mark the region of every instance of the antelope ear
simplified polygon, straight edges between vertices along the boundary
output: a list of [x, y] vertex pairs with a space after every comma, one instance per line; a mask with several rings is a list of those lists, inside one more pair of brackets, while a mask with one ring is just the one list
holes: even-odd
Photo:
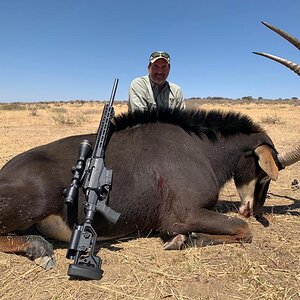
[[266, 145], [262, 145], [257, 147], [254, 151], [254, 152], [257, 156], [259, 158], [258, 162], [263, 171], [265, 171], [270, 178], [275, 181], [277, 180], [279, 172], [278, 168], [272, 155], [271, 148]]

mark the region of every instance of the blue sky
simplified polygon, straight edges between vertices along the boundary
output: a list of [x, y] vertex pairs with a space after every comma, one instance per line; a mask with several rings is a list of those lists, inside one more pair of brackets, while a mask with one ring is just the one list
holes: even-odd
[[288, 32], [300, 39], [300, 0], [254, 0], [250, 1], [234, 0], [184, 0], [147, 1], [137, 0], [116, 0], [112, 1], [80, 0], [0, 0], [0, 102], [26, 101], [103, 100], [109, 98], [114, 78], [120, 79], [116, 100], [126, 100], [128, 96], [128, 86], [133, 78], [147, 74], [148, 55], [154, 50], [165, 50], [171, 54], [171, 71], [169, 79], [182, 87], [185, 98], [217, 96], [233, 98], [238, 98], [246, 96], [270, 98], [283, 98], [300, 97], [300, 85], [299, 76], [283, 66], [259, 56], [253, 55], [252, 51], [267, 52], [300, 63], [300, 51], [260, 23], [265, 21]]

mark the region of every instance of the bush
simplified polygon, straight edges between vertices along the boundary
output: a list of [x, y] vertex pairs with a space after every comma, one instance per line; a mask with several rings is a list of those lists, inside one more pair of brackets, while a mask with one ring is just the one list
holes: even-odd
[[52, 112], [60, 114], [67, 113], [67, 109], [62, 107], [55, 107], [57, 108], [52, 108], [51, 111]]
[[243, 99], [241, 100], [246, 101], [253, 101], [253, 97], [251, 96], [245, 96], [241, 98]]
[[14, 103], [6, 103], [0, 104], [0, 110], [26, 110], [26, 105], [21, 103], [17, 103], [18, 102]]
[[33, 116], [38, 116], [37, 111], [36, 109], [33, 109], [30, 111], [30, 115]]
[[62, 125], [66, 125], [75, 126], [80, 125], [87, 121], [87, 117], [83, 115], [79, 115], [63, 114], [60, 113], [60, 114], [53, 116], [52, 118], [56, 124]]
[[268, 115], [261, 117], [261, 123], [272, 124], [284, 124], [284, 123], [281, 119], [280, 117], [279, 117], [275, 114], [271, 115]]

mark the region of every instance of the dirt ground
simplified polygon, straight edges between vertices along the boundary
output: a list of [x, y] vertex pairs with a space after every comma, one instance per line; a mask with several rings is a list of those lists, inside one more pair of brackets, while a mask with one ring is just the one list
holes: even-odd
[[[295, 179], [300, 180], [300, 162], [281, 171], [279, 180], [272, 182], [265, 208], [265, 215], [269, 222], [269, 227], [264, 227], [252, 217], [247, 220], [253, 232], [253, 240], [251, 244], [220, 245], [201, 248], [192, 248], [180, 251], [163, 251], [161, 239], [155, 237], [117, 240], [100, 244], [99, 255], [103, 261], [102, 268], [104, 272], [102, 280], [96, 281], [88, 281], [68, 280], [67, 269], [70, 262], [65, 256], [67, 245], [53, 242], [55, 249], [56, 267], [48, 271], [43, 270], [25, 257], [12, 254], [0, 253], [0, 299], [161, 299], [276, 299], [300, 299], [300, 189], [292, 189], [291, 183]], [[84, 102], [79, 101], [71, 103], [44, 103], [0, 105], [0, 168], [14, 156], [26, 150], [70, 135], [93, 132], [97, 130], [103, 106], [100, 102]], [[250, 116], [264, 127], [274, 142], [279, 152], [299, 141], [300, 117], [300, 100], [280, 101], [188, 101], [188, 106], [206, 109], [218, 109], [239, 111]], [[236, 215], [231, 209], [239, 206], [239, 199], [234, 186], [230, 181], [220, 193], [220, 207], [227, 209], [227, 214]], [[127, 110], [125, 103], [116, 103], [115, 108], [116, 114]]]

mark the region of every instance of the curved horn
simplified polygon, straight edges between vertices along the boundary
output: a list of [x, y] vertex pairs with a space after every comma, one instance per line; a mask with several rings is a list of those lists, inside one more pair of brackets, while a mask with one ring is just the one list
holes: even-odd
[[300, 41], [296, 38], [284, 31], [274, 26], [263, 21], [262, 20], [262, 24], [263, 24], [267, 27], [275, 32], [281, 36], [292, 44], [297, 48], [300, 50]]
[[283, 166], [286, 167], [300, 161], [300, 143], [299, 143], [295, 145], [290, 149], [279, 154], [278, 155], [278, 159]]
[[252, 52], [255, 54], [263, 56], [280, 63], [285, 66], [292, 70], [293, 71], [298, 75], [300, 76], [300, 65], [297, 64], [286, 59], [281, 58], [267, 53], [257, 52]]

